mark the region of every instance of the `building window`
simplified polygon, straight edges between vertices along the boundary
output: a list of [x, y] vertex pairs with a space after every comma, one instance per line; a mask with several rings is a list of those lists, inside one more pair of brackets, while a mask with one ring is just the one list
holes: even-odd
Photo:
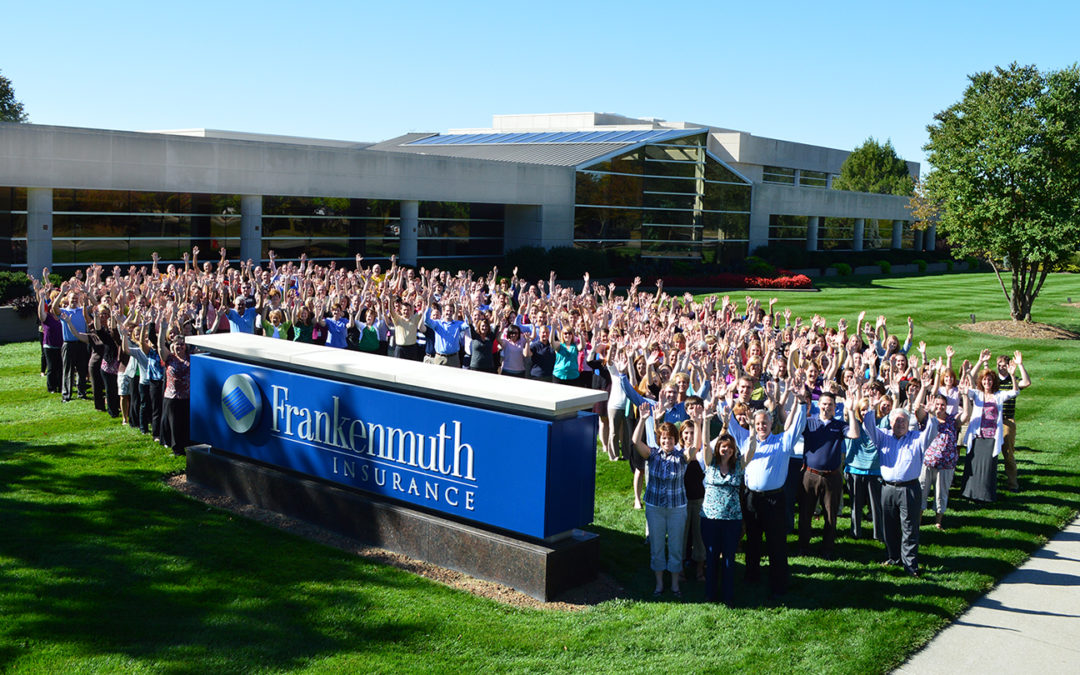
[[826, 188], [828, 184], [828, 174], [824, 172], [804, 170], [801, 170], [799, 174], [799, 185], [806, 187], [822, 188]]
[[795, 185], [795, 170], [790, 168], [777, 167], [773, 166], [763, 166], [763, 182], [768, 183]]
[[866, 219], [864, 223], [864, 231], [863, 246], [864, 250], [886, 249], [890, 249], [892, 244], [893, 221], [890, 219]]
[[501, 256], [503, 251], [504, 217], [504, 207], [499, 204], [477, 204], [453, 202], [420, 202], [418, 216], [417, 259], [422, 260], [445, 258], [492, 258]]
[[240, 196], [222, 195], [126, 191], [57, 189], [53, 193], [53, 260], [55, 265], [85, 265], [93, 262], [108, 265], [149, 265], [152, 261], [151, 253], [157, 252], [164, 263], [181, 263], [183, 253], [198, 244], [205, 259], [216, 256], [221, 246], [238, 253], [240, 244]]
[[820, 220], [818, 240], [820, 250], [853, 250], [854, 218], [824, 218]]
[[748, 243], [751, 185], [706, 151], [706, 134], [693, 134], [680, 139], [638, 147], [613, 158], [587, 166], [577, 172], [575, 207], [575, 245], [584, 248], [612, 250], [623, 256], [694, 259], [708, 262], [725, 263], [745, 256]]
[[327, 197], [301, 197], [267, 196], [263, 198], [262, 219], [262, 254], [265, 258], [271, 249], [282, 260], [298, 259], [302, 253], [310, 259], [319, 261], [342, 260], [354, 257], [358, 253], [368, 258], [386, 258], [398, 252], [400, 229], [399, 212], [400, 202], [393, 200], [375, 200]]
[[[0, 268], [13, 267], [27, 267], [27, 192], [25, 188], [0, 187]], [[36, 275], [40, 274], [41, 270], [31, 271]]]
[[798, 216], [771, 214], [769, 224], [769, 243], [794, 242], [805, 244], [807, 238], [808, 222], [809, 218], [805, 216]]

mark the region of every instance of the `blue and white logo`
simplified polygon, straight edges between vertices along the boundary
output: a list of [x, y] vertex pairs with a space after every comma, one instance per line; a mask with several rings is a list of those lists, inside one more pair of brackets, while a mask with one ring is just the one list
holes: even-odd
[[221, 401], [223, 415], [229, 428], [238, 433], [246, 433], [257, 424], [262, 410], [261, 394], [256, 382], [248, 374], [233, 374], [225, 380], [222, 388]]

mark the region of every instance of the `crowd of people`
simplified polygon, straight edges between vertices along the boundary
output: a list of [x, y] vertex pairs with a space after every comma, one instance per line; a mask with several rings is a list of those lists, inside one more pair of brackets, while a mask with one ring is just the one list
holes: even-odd
[[931, 355], [925, 342], [914, 343], [914, 323], [908, 318], [903, 341], [883, 316], [831, 322], [816, 314], [807, 321], [770, 301], [665, 294], [662, 281], [646, 291], [638, 278], [624, 292], [584, 277], [580, 289], [560, 284], [555, 274], [535, 283], [493, 270], [485, 276], [391, 265], [323, 265], [305, 259], [279, 263], [272, 250], [265, 268], [251, 260], [233, 265], [222, 248], [218, 260], [200, 263], [198, 247], [179, 264], [122, 269], [93, 265], [56, 285], [33, 277], [42, 331], [42, 371], [48, 390], [67, 400], [92, 397], [95, 407], [182, 455], [188, 443], [190, 361], [184, 337], [201, 333], [242, 332], [460, 368], [608, 391], [607, 403], [598, 404], [600, 445], [609, 460], [628, 462], [628, 506], [645, 511], [656, 596], [665, 593], [665, 572], [676, 597], [685, 576], [705, 581], [708, 600], [733, 603], [735, 554], [745, 533], [745, 582], [759, 583], [764, 542], [770, 594], [783, 595], [788, 583], [788, 534], [796, 531], [798, 553], [809, 554], [815, 516], [823, 518], [821, 558], [836, 556], [837, 521], [845, 501], [850, 506], [851, 537], [882, 540], [887, 564], [918, 576], [919, 526], [931, 492], [935, 526], [942, 529], [961, 446], [966, 446], [962, 496], [984, 502], [996, 499], [998, 457], [1004, 458], [1007, 489], [1016, 490], [1014, 398], [1031, 383], [1019, 351], [994, 357], [989, 350], [959, 362], [951, 346]]

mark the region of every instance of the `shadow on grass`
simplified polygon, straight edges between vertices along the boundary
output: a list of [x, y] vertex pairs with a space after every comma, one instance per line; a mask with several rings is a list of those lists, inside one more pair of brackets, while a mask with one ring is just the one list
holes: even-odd
[[[742, 550], [736, 555], [735, 578], [735, 598], [737, 607], [759, 607], [779, 604], [789, 608], [813, 610], [850, 609], [896, 610], [928, 613], [946, 619], [954, 614], [948, 607], [961, 600], [971, 601], [978, 593], [955, 590], [933, 575], [918, 579], [879, 567], [885, 556], [882, 544], [865, 540], [856, 541], [839, 536], [835, 546], [836, 560], [828, 561], [806, 556], [789, 556], [789, 590], [778, 604], [768, 598], [768, 583], [745, 584], [745, 559]], [[593, 525], [590, 529], [601, 536], [601, 563], [606, 572], [622, 583], [629, 597], [645, 601], [672, 602], [671, 592], [654, 599], [652, 595], [654, 576], [648, 568], [649, 551], [643, 537]], [[1000, 575], [1013, 567], [1000, 559], [971, 557], [953, 561], [981, 574]], [[692, 565], [686, 568], [686, 580], [681, 583], [684, 602], [705, 602], [704, 583], [696, 582]], [[923, 555], [924, 562], [928, 567], [953, 571], [934, 555]], [[768, 560], [763, 558], [762, 579], [768, 579]], [[788, 542], [789, 552], [795, 549], [795, 540], [793, 536]], [[1001, 543], [1001, 548], [1015, 548], [1016, 544]]]
[[160, 472], [125, 466], [111, 473], [100, 473], [82, 449], [70, 445], [29, 447], [7, 441], [0, 449], [0, 516], [5, 524], [0, 535], [0, 604], [5, 612], [0, 672], [19, 657], [20, 645], [49, 642], [65, 645], [81, 657], [124, 655], [159, 671], [245, 672], [303, 666], [320, 657], [344, 651], [381, 650], [431, 631], [432, 625], [403, 619], [383, 609], [386, 589], [418, 583], [407, 575], [368, 564], [216, 511], [211, 512], [162, 486]]
[[829, 289], [845, 289], [858, 288], [895, 290], [899, 287], [887, 285], [882, 277], [874, 275], [855, 275], [844, 277], [832, 277], [818, 278], [814, 280], [814, 285], [822, 290]]

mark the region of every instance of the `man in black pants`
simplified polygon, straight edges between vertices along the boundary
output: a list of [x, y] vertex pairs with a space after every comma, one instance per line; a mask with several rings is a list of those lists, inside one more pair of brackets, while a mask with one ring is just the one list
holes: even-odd
[[744, 480], [748, 490], [744, 515], [747, 529], [746, 552], [746, 581], [756, 583], [760, 577], [761, 539], [764, 534], [769, 560], [770, 592], [774, 597], [786, 593], [788, 573], [786, 538], [784, 485], [787, 475], [789, 460], [796, 440], [804, 431], [806, 419], [806, 406], [802, 398], [792, 413], [793, 417], [783, 433], [772, 433], [772, 416], [767, 410], [756, 411], [752, 416], [753, 432], [743, 429], [734, 415], [730, 419], [728, 428], [737, 443], [745, 464]]
[[[72, 291], [66, 295], [66, 307], [61, 308], [59, 302], [55, 303], [52, 311], [61, 321], [64, 341], [60, 352], [63, 366], [62, 392], [62, 400], [66, 402], [71, 400], [75, 388], [79, 398], [87, 400], [89, 351], [87, 345], [79, 339], [79, 333], [86, 334], [88, 321], [85, 311], [85, 300], [80, 292]], [[62, 294], [67, 289], [65, 284], [61, 288]]]
[[799, 509], [799, 551], [801, 555], [808, 555], [813, 514], [817, 504], [823, 501], [824, 511], [824, 527], [822, 557], [828, 560], [833, 559], [837, 517], [840, 511], [843, 484], [842, 467], [844, 457], [845, 437], [856, 439], [860, 436], [858, 426], [835, 419], [836, 407], [836, 398], [834, 393], [823, 390], [818, 399], [819, 414], [808, 419], [804, 436], [804, 454], [805, 470], [802, 477], [802, 483], [804, 498]]

